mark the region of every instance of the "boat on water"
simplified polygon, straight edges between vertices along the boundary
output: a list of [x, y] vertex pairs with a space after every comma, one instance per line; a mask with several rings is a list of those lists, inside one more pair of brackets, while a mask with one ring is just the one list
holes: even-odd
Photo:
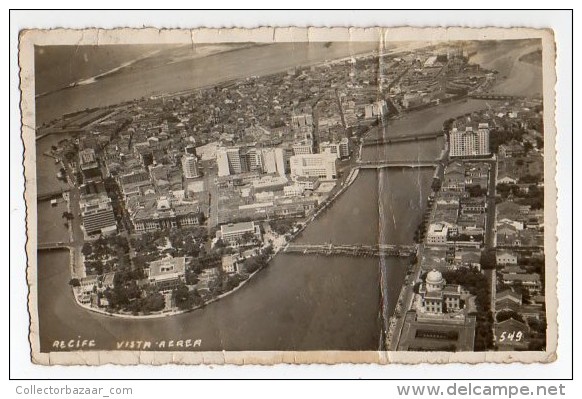
[[52, 199], [50, 202], [52, 207], [56, 207], [57, 205], [57, 199]]

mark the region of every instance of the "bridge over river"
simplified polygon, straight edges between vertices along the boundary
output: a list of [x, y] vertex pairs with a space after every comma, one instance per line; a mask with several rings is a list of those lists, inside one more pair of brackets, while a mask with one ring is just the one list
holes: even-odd
[[475, 99], [488, 100], [496, 100], [500, 101], [507, 100], [523, 100], [528, 98], [524, 96], [518, 96], [501, 94], [487, 93], [472, 93], [474, 94], [469, 94], [469, 98]]
[[37, 246], [37, 251], [44, 251], [59, 250], [66, 249], [70, 250], [74, 247], [74, 243], [68, 242], [49, 242], [47, 243], [39, 243]]
[[430, 140], [438, 138], [444, 136], [445, 132], [441, 130], [441, 131], [425, 133], [421, 134], [407, 134], [384, 137], [370, 138], [365, 138], [362, 142], [362, 146], [375, 146], [385, 144], [399, 143], [408, 142], [412, 142], [426, 140]]
[[415, 160], [411, 161], [397, 161], [378, 160], [374, 161], [357, 161], [357, 167], [361, 169], [373, 169], [396, 168], [433, 168], [439, 166], [439, 161], [435, 160], [429, 160], [419, 161]]
[[55, 199], [63, 196], [64, 193], [68, 193], [69, 191], [70, 190], [62, 189], [57, 189], [59, 190], [54, 190], [49, 192], [43, 193], [38, 193], [37, 196], [37, 201], [45, 201]]
[[407, 257], [416, 254], [417, 250], [417, 245], [403, 245], [385, 244], [375, 245], [353, 244], [349, 245], [345, 244], [329, 244], [288, 244], [282, 251], [286, 253], [309, 255], [342, 256], [356, 256], [360, 257], [383, 256], [400, 256]]

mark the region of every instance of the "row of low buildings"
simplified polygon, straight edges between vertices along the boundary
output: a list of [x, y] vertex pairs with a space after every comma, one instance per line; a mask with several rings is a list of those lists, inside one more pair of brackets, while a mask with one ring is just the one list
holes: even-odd
[[[426, 237], [426, 245], [431, 246], [466, 246], [479, 248], [482, 244], [484, 239], [487, 216], [487, 206], [486, 195], [488, 183], [489, 165], [485, 163], [471, 162], [452, 162], [445, 168], [440, 191], [436, 194], [430, 215]], [[471, 196], [470, 192], [471, 188], [477, 188], [479, 191], [478, 195]]]

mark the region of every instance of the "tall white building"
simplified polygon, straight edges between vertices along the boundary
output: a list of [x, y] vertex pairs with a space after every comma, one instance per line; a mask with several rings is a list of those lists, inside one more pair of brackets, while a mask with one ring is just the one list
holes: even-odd
[[337, 156], [333, 154], [325, 153], [321, 154], [311, 154], [295, 155], [290, 158], [291, 176], [294, 180], [299, 177], [317, 177], [324, 180], [332, 180], [337, 178], [336, 162]]
[[343, 137], [345, 138], [341, 139], [339, 144], [340, 146], [340, 158], [344, 158], [349, 157], [350, 153], [350, 148], [349, 141], [347, 137]]
[[189, 154], [185, 154], [187, 155], [182, 156], [182, 169], [184, 177], [188, 179], [196, 178], [200, 176], [198, 167], [197, 162], [196, 156]]
[[222, 147], [224, 148], [218, 148], [216, 152], [216, 158], [218, 169], [218, 176], [227, 176], [231, 174], [228, 159], [227, 152], [226, 148]]
[[477, 156], [486, 155], [490, 154], [489, 145], [489, 129], [487, 123], [480, 123], [475, 131], [471, 126], [465, 128], [465, 130], [459, 130], [455, 127], [450, 133], [450, 157]]
[[241, 149], [237, 147], [226, 148], [226, 152], [230, 171], [230, 174], [238, 174], [247, 171], [247, 167], [246, 157], [241, 156]]
[[216, 157], [218, 168], [218, 175], [223, 176], [232, 175], [252, 171], [256, 171], [269, 174], [276, 173], [284, 177], [285, 173], [285, 153], [283, 149], [279, 148], [257, 148], [251, 146], [247, 147], [225, 147], [217, 149]]

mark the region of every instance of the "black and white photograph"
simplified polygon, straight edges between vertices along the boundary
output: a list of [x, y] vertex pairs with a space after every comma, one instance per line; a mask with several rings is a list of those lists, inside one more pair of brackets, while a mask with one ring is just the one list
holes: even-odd
[[27, 211], [29, 308], [32, 361], [39, 364], [164, 363], [211, 363], [215, 353], [226, 363], [395, 362], [550, 362], [555, 360], [557, 343], [555, 135], [554, 113], [555, 45], [550, 29], [450, 29], [376, 28], [368, 30], [296, 29], [294, 35], [274, 28], [273, 34], [258, 30], [171, 30], [154, 35], [150, 30], [31, 30], [21, 32], [20, 54]]

